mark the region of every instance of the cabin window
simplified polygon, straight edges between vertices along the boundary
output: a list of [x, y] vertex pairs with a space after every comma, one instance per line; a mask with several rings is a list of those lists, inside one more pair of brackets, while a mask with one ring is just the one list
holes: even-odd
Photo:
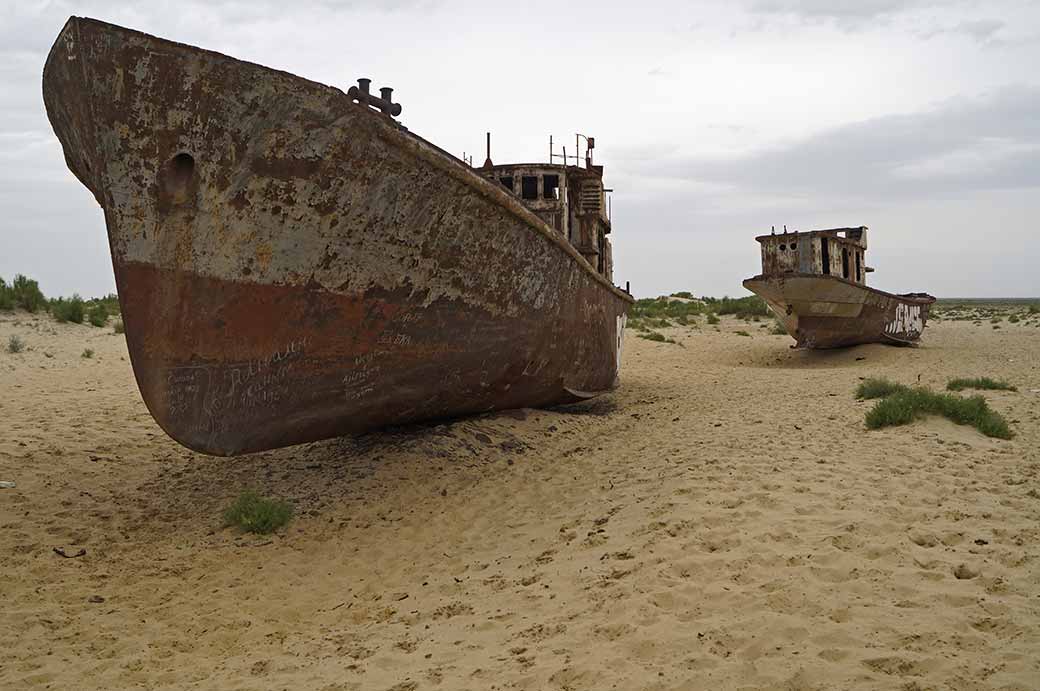
[[543, 198], [554, 200], [559, 199], [559, 175], [543, 175]]
[[859, 282], [861, 281], [861, 253], [857, 251], [855, 255], [855, 259], [856, 269], [855, 273], [856, 281]]
[[848, 279], [850, 274], [849, 259], [849, 253], [847, 248], [843, 246], [842, 251], [842, 274], [843, 278]]
[[781, 251], [785, 251], [786, 249], [786, 244], [782, 243], [779, 246], [779, 250]]
[[822, 272], [825, 276], [830, 274], [830, 263], [829, 248], [830, 244], [828, 238], [821, 238], [820, 242], [821, 244], [821, 260]]
[[522, 176], [521, 185], [521, 195], [523, 199], [533, 200], [538, 198], [537, 186], [538, 178], [535, 176]]
[[513, 184], [514, 180], [512, 176], [504, 176], [500, 178], [500, 183], [510, 191], [513, 192]]
[[790, 251], [794, 252], [795, 251], [797, 250], [797, 244], [791, 244], [789, 247]]

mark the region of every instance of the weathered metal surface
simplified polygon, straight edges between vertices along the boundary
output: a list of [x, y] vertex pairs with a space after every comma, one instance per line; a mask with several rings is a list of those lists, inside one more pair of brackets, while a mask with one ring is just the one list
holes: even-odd
[[576, 248], [586, 261], [608, 280], [613, 280], [612, 246], [609, 237], [611, 226], [604, 200], [603, 167], [592, 165], [590, 161], [585, 168], [567, 165], [529, 163], [492, 165], [489, 159], [478, 172], [484, 177], [499, 184], [523, 200], [524, 204]]
[[571, 246], [512, 196], [446, 153], [337, 89], [232, 58], [88, 19], [71, 18], [53, 46], [44, 69], [44, 100], [69, 166], [104, 209], [131, 361], [143, 400], [167, 434], [192, 449], [221, 456], [256, 451], [387, 425], [505, 408], [563, 403], [608, 390], [616, 384], [624, 319], [631, 298], [594, 271]]
[[921, 293], [897, 295], [866, 286], [866, 274], [871, 271], [865, 264], [866, 227], [858, 227], [760, 236], [756, 238], [762, 245], [763, 273], [742, 282], [746, 288], [764, 299], [796, 342], [796, 346], [804, 348], [833, 348], [874, 342], [904, 345], [920, 340], [934, 297]]

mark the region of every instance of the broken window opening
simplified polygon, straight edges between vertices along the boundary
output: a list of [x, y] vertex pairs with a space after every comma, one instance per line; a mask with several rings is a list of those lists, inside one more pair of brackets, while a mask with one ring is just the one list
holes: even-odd
[[514, 180], [512, 176], [504, 176], [500, 178], [500, 183], [510, 191], [513, 192], [513, 186]]
[[861, 281], [861, 259], [862, 253], [858, 251], [855, 254], [855, 259], [856, 269], [855, 273], [856, 281], [859, 282]]
[[821, 245], [821, 257], [822, 273], [825, 275], [830, 275], [829, 239], [825, 237], [820, 239]]
[[848, 279], [850, 274], [849, 259], [849, 253], [847, 248], [843, 246], [842, 251], [842, 272], [843, 278]]
[[543, 176], [543, 198], [553, 200], [559, 200], [559, 175], [547, 175], [549, 174]]
[[521, 183], [521, 195], [523, 199], [534, 200], [538, 198], [537, 183], [539, 179], [535, 176], [522, 176]]

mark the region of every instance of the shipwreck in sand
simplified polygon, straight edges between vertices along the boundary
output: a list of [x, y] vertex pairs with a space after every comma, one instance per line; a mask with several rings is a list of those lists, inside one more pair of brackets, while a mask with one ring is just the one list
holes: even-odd
[[227, 455], [263, 450], [391, 425], [510, 408], [577, 402], [614, 388], [618, 379], [625, 314], [633, 298], [612, 284], [608, 217], [604, 210], [601, 166], [474, 168], [406, 129], [394, 119], [402, 111], [387, 87], [376, 96], [365, 79], [348, 92], [230, 57], [90, 19], [69, 19], [48, 55], [42, 81], [46, 110], [70, 168], [104, 210], [129, 353], [142, 398], [158, 424], [179, 443], [204, 453]]
[[925, 293], [892, 294], [866, 286], [866, 275], [874, 270], [866, 266], [867, 226], [798, 232], [773, 233], [756, 237], [761, 246], [762, 273], [743, 282], [744, 287], [761, 297], [774, 312], [799, 348], [832, 348], [868, 343], [911, 344], [919, 340], [927, 321], [930, 306], [936, 299]]

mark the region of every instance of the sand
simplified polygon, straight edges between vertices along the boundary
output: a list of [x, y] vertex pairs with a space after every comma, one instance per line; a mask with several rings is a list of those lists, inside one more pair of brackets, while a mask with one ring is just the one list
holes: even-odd
[[[787, 338], [727, 317], [720, 328], [665, 329], [681, 346], [626, 336], [622, 388], [579, 408], [511, 413], [317, 443], [230, 460], [194, 455], [167, 438], [150, 418], [135, 388], [123, 337], [105, 329], [0, 313], [0, 345], [18, 333], [30, 350], [0, 354], [0, 479], [18, 483], [0, 492], [0, 688], [77, 689], [169, 688], [272, 689], [1033, 689], [1040, 688], [1040, 395], [1040, 332], [1036, 325], [948, 322], [929, 325], [919, 349], [868, 346], [833, 352], [791, 352]], [[867, 375], [941, 387], [954, 376], [989, 376], [1017, 383], [1019, 392], [986, 392], [990, 404], [1010, 420], [1017, 438], [1003, 442], [939, 419], [868, 432], [852, 389]], [[246, 486], [293, 501], [298, 515], [274, 536], [248, 536], [221, 525], [221, 511]]]

